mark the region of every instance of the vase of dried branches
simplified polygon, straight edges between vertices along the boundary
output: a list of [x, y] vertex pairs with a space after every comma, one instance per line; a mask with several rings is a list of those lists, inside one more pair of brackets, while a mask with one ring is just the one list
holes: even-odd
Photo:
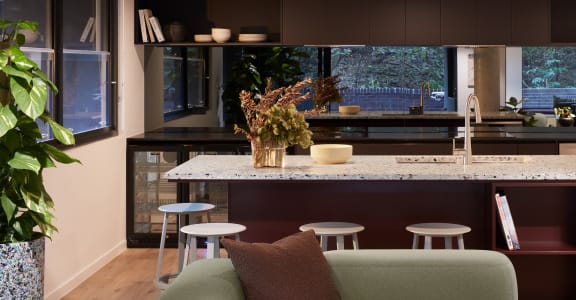
[[286, 161], [286, 145], [280, 144], [273, 142], [263, 142], [251, 141], [252, 150], [253, 166], [256, 168], [261, 168], [270, 167], [281, 168], [285, 167]]

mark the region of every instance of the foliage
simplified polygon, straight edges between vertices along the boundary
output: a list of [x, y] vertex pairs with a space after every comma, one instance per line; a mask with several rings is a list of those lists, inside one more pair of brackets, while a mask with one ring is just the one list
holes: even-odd
[[288, 87], [272, 88], [272, 80], [268, 78], [264, 94], [260, 95], [259, 99], [254, 99], [254, 93], [243, 90], [240, 94], [241, 106], [246, 118], [248, 129], [242, 128], [236, 123], [234, 126], [235, 133], [243, 133], [249, 141], [266, 142], [274, 142], [288, 146], [298, 144], [304, 148], [308, 147], [312, 142], [311, 140], [312, 132], [308, 130], [308, 123], [305, 121], [304, 116], [297, 111], [295, 105], [309, 98], [309, 93], [302, 94], [302, 90], [306, 87], [311, 84], [311, 79], [306, 79]]
[[332, 76], [322, 77], [318, 78], [315, 82], [314, 97], [315, 108], [320, 110], [324, 108], [329, 102], [334, 102], [339, 103], [343, 101], [340, 91], [347, 87], [339, 87], [341, 82], [340, 78], [341, 74], [337, 74]]
[[271, 78], [274, 87], [292, 85], [299, 81], [304, 74], [300, 67], [300, 61], [308, 57], [308, 54], [297, 48], [285, 47], [242, 47], [238, 48], [228, 48], [235, 52], [233, 54], [230, 80], [227, 81], [222, 97], [224, 105], [224, 110], [227, 124], [237, 123], [245, 123], [245, 121], [240, 104], [239, 94], [243, 90], [249, 91], [255, 94], [256, 98], [265, 89], [267, 84], [262, 78]]
[[523, 87], [528, 88], [546, 88], [569, 87], [576, 87], [576, 48], [568, 47], [522, 47], [523, 67]]
[[555, 107], [554, 109], [555, 115], [559, 118], [574, 118], [575, 116], [576, 115], [572, 112], [572, 108], [570, 106], [566, 106], [564, 107]]
[[[37, 120], [48, 123], [56, 139], [63, 144], [70, 145], [75, 143], [72, 132], [55, 122], [46, 110], [49, 89], [57, 93], [56, 87], [32, 60], [27, 58], [20, 48], [24, 41], [24, 36], [18, 33], [19, 29], [37, 30], [37, 23], [30, 21], [16, 21], [0, 20], [0, 29], [4, 38], [0, 52], [0, 122], [0, 200], [2, 209], [0, 211], [0, 243], [28, 241], [42, 236], [51, 237], [57, 229], [52, 223], [53, 216], [51, 210], [55, 204], [45, 189], [42, 176], [43, 168], [56, 167], [55, 161], [66, 164], [80, 161], [70, 157], [52, 145], [39, 141], [42, 137]], [[35, 231], [37, 227], [40, 231]]]

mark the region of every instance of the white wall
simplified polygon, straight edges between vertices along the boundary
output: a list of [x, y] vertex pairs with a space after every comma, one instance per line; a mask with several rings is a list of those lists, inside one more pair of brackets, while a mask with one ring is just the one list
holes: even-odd
[[523, 99], [522, 98], [522, 47], [506, 47], [506, 94], [505, 101], [511, 97], [515, 97], [519, 100]]
[[469, 82], [473, 84], [473, 77], [469, 77], [469, 68], [473, 67], [473, 58], [470, 62], [469, 55], [473, 55], [473, 48], [457, 47], [457, 76], [458, 80], [457, 85], [457, 105], [459, 113], [464, 113], [465, 109], [465, 102], [469, 94], [474, 93], [474, 88], [468, 86]]
[[55, 223], [59, 230], [52, 241], [46, 242], [45, 299], [59, 299], [70, 291], [125, 249], [126, 245], [125, 222], [125, 190], [125, 162], [126, 137], [144, 132], [144, 75], [143, 71], [144, 51], [143, 47], [133, 45], [133, 0], [119, 0], [119, 76], [118, 80], [119, 96], [118, 119], [119, 125], [118, 136], [74, 148], [66, 153], [81, 160], [83, 164], [63, 165], [45, 171], [45, 183], [48, 191], [55, 200]]

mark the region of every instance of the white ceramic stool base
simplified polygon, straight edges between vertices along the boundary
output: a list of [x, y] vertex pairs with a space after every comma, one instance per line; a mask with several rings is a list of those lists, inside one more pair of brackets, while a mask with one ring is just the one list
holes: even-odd
[[467, 226], [457, 224], [445, 223], [421, 223], [417, 224], [413, 224], [406, 227], [406, 230], [414, 234], [413, 238], [412, 249], [418, 249], [419, 236], [424, 236], [424, 249], [432, 249], [432, 237], [443, 237], [445, 241], [445, 249], [452, 249], [452, 238], [456, 237], [458, 245], [458, 249], [464, 249], [464, 243], [463, 234], [471, 231], [471, 228]]
[[240, 240], [239, 233], [247, 229], [244, 225], [229, 223], [202, 223], [200, 224], [194, 224], [185, 226], [180, 229], [182, 233], [187, 234], [186, 247], [184, 258], [182, 265], [182, 267], [187, 266], [189, 259], [189, 253], [191, 257], [192, 262], [197, 259], [196, 254], [197, 246], [196, 248], [197, 237], [205, 237], [207, 241], [207, 254], [206, 258], [220, 258], [220, 244], [219, 239], [222, 237], [234, 235], [236, 240]]
[[346, 222], [318, 222], [316, 223], [311, 223], [305, 224], [299, 227], [300, 231], [314, 230], [315, 234], [320, 237], [320, 245], [323, 251], [327, 251], [328, 236], [329, 237], [333, 236], [336, 237], [336, 242], [337, 250], [344, 250], [344, 237], [348, 235], [352, 236], [353, 246], [354, 251], [359, 249], [358, 238], [357, 233], [364, 230], [363, 226], [358, 224]]
[[212, 204], [206, 203], [194, 203], [178, 203], [163, 205], [158, 208], [158, 210], [164, 213], [158, 260], [154, 279], [154, 283], [157, 288], [164, 289], [168, 287], [170, 279], [176, 277], [181, 270], [182, 263], [184, 256], [185, 245], [184, 236], [178, 229], [178, 272], [176, 273], [160, 275], [164, 254], [165, 244], [168, 222], [168, 214], [178, 214], [178, 223], [180, 228], [185, 225], [185, 217], [189, 215], [192, 220], [192, 216], [199, 213], [205, 213], [209, 223], [211, 219], [209, 211], [216, 207]]

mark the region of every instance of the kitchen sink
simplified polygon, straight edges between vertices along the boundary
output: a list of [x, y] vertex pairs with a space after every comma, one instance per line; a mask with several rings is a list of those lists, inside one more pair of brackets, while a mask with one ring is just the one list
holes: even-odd
[[[462, 163], [464, 157], [456, 155], [403, 155], [401, 156], [396, 156], [396, 162], [401, 163]], [[528, 156], [520, 155], [472, 155], [472, 163], [523, 163], [529, 160]]]

